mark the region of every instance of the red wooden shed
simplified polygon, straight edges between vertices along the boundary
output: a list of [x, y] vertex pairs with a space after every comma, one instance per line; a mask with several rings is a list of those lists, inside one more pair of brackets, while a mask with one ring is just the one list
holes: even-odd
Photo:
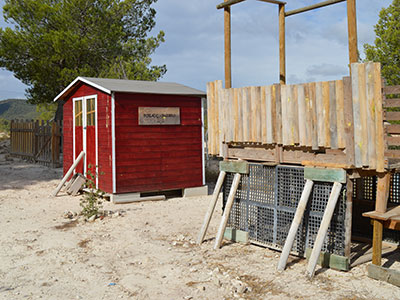
[[63, 166], [64, 175], [82, 150], [86, 153], [85, 160], [77, 166], [76, 172], [86, 173], [89, 167], [97, 166], [98, 177], [97, 182], [98, 187], [108, 193], [116, 195], [120, 194], [181, 189], [204, 186], [204, 147], [202, 98], [206, 96], [204, 92], [176, 83], [78, 77], [56, 97], [55, 101], [64, 100], [63, 114], [64, 126]]

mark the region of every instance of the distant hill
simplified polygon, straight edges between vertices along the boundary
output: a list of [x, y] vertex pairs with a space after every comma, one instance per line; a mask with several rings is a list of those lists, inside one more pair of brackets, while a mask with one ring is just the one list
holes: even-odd
[[0, 101], [0, 119], [12, 120], [13, 119], [37, 119], [41, 113], [36, 112], [36, 105], [29, 104], [26, 100], [20, 99], [9, 99]]

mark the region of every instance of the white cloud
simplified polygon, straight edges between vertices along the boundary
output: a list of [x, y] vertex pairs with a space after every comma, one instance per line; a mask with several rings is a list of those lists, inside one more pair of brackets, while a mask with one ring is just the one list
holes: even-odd
[[[153, 64], [166, 64], [168, 71], [162, 80], [179, 82], [205, 91], [206, 82], [218, 79], [224, 80], [223, 10], [217, 10], [215, 6], [224, 0], [183, 1], [179, 0], [159, 0], [154, 6], [157, 12], [156, 19], [157, 24], [152, 34], [156, 34], [160, 30], [165, 30], [166, 42], [159, 47], [153, 57]], [[286, 30], [287, 68], [288, 83], [338, 79], [348, 74], [347, 24], [346, 3], [344, 2], [332, 6], [288, 17]], [[278, 10], [276, 5], [255, 1], [246, 1], [232, 7], [232, 74], [234, 86], [270, 84], [278, 82], [279, 65], [278, 38]], [[371, 0], [367, 1], [357, 1], [358, 34], [359, 50], [362, 55], [364, 42], [371, 43], [374, 39], [373, 25], [378, 21], [378, 14], [381, 8], [390, 4], [392, 0]], [[320, 2], [316, 0], [300, 0], [296, 1], [288, 1], [286, 11]], [[17, 89], [23, 96], [24, 84], [14, 85], [17, 79], [7, 78], [0, 81], [11, 82], [5, 87], [16, 86], [12, 90]], [[0, 85], [0, 98], [2, 98], [2, 90], [4, 86]], [[4, 25], [0, 17], [0, 26]], [[5, 0], [0, 0], [1, 6]]]

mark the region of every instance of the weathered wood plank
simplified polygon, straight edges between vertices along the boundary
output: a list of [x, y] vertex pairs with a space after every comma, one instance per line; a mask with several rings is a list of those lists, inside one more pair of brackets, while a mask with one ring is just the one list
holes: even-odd
[[386, 125], [385, 127], [385, 131], [390, 134], [400, 134], [400, 124], [389, 124], [391, 125]]
[[243, 88], [242, 90], [243, 104], [243, 141], [245, 142], [249, 142], [250, 140], [250, 126], [251, 119], [250, 121], [251, 105], [249, 95], [250, 93], [249, 88]]
[[387, 135], [386, 140], [389, 146], [390, 145], [400, 145], [400, 136], [388, 136]]
[[282, 144], [282, 107], [281, 98], [282, 100], [281, 93], [281, 89], [280, 85], [276, 84], [271, 87], [272, 104], [273, 103], [275, 103], [275, 114], [274, 123], [275, 125], [273, 133], [274, 133], [274, 141], [278, 144]]
[[252, 160], [261, 161], [269, 161], [274, 162], [276, 158], [276, 156], [275, 149], [265, 149], [259, 148], [247, 149], [233, 148], [229, 148], [228, 151], [228, 157], [231, 158], [236, 158]]
[[221, 128], [222, 124], [222, 108], [221, 110], [222, 102], [222, 82], [221, 80], [217, 80], [216, 82], [215, 80], [215, 91], [214, 95], [215, 99], [215, 126], [214, 130], [215, 134], [215, 153], [218, 154], [220, 153], [222, 140], [222, 132]]
[[241, 243], [247, 244], [249, 241], [249, 233], [245, 231], [236, 229], [235, 228], [227, 227], [225, 230], [224, 234], [224, 238], [228, 240], [236, 242]]
[[360, 110], [360, 120], [362, 129], [361, 134], [362, 134], [361, 149], [362, 163], [365, 167], [369, 166], [369, 152], [368, 145], [369, 141], [368, 130], [368, 115], [367, 113], [368, 109], [368, 105], [366, 91], [367, 93], [366, 78], [366, 64], [358, 64], [358, 80], [359, 88]]
[[390, 107], [400, 107], [400, 98], [394, 98], [392, 99], [385, 99], [385, 101], [383, 103], [383, 107], [387, 108]]
[[267, 87], [263, 87], [262, 93], [264, 94], [265, 98], [265, 106], [266, 108], [265, 113], [266, 119], [264, 123], [266, 124], [265, 141], [266, 143], [271, 144], [275, 142], [273, 134], [275, 126], [274, 122], [275, 116], [275, 109], [276, 109], [273, 105], [273, 96], [271, 93], [271, 86], [265, 86]]
[[400, 112], [390, 112], [386, 111], [385, 113], [384, 111], [384, 120], [391, 121], [395, 121], [400, 120]]
[[248, 174], [249, 172], [249, 165], [247, 161], [239, 160], [236, 161], [232, 160], [223, 160], [225, 161], [220, 161], [219, 168], [220, 166], [220, 171], [222, 171], [232, 173]]
[[292, 85], [291, 88], [291, 98], [292, 96], [291, 105], [293, 109], [293, 110], [291, 115], [293, 119], [292, 122], [291, 133], [292, 137], [292, 141], [291, 145], [299, 144], [299, 128], [298, 101], [298, 94], [297, 85]]
[[256, 131], [255, 142], [256, 142], [260, 143], [262, 140], [262, 123], [264, 119], [264, 116], [261, 115], [261, 100], [262, 102], [261, 95], [261, 88], [262, 87], [259, 86], [255, 87], [255, 93], [256, 97], [255, 101], [256, 109]]
[[314, 181], [335, 182], [346, 183], [346, 171], [343, 169], [324, 168], [310, 167], [305, 167], [304, 170], [304, 178], [307, 179]]
[[317, 82], [315, 92], [316, 90], [316, 101], [317, 121], [318, 145], [320, 147], [325, 147], [326, 143], [325, 142], [326, 135], [325, 137], [324, 119], [324, 115], [323, 110], [324, 110], [323, 97], [323, 93], [322, 82]]
[[330, 145], [332, 149], [338, 149], [338, 143], [337, 122], [337, 114], [339, 114], [339, 112], [337, 112], [337, 102], [336, 104], [337, 99], [335, 81], [329, 81], [329, 121], [330, 141]]
[[343, 77], [343, 84], [344, 120], [345, 125], [344, 130], [345, 134], [345, 138], [346, 156], [347, 164], [354, 165], [355, 161], [354, 129], [353, 114], [352, 88], [351, 77]]
[[306, 105], [305, 90], [304, 85], [300, 84], [298, 85], [297, 86], [297, 92], [298, 114], [298, 125], [299, 139], [299, 143], [302, 147], [307, 145], [307, 122]]
[[237, 127], [238, 135], [238, 142], [242, 142], [244, 141], [243, 136], [243, 122], [244, 124], [243, 115], [243, 109], [244, 105], [243, 98], [243, 88], [238, 88], [237, 90], [238, 108], [238, 129]]
[[282, 124], [282, 144], [284, 145], [288, 145], [290, 144], [289, 137], [289, 126], [290, 122], [288, 106], [288, 86], [286, 85], [281, 85], [280, 89], [281, 89], [281, 112], [282, 120], [281, 118]]
[[387, 86], [383, 87], [383, 93], [387, 95], [390, 94], [400, 94], [400, 85], [395, 85], [397, 86]]
[[330, 103], [329, 86], [329, 82], [324, 81], [326, 82], [322, 82], [322, 87], [323, 107], [323, 118], [324, 128], [325, 142], [324, 146], [328, 148], [331, 147], [331, 141], [330, 122], [331, 124], [330, 115]]
[[312, 147], [312, 139], [313, 123], [313, 119], [312, 113], [313, 115], [312, 109], [313, 111], [312, 102], [310, 96], [310, 84], [304, 84], [304, 88], [305, 108], [305, 123], [306, 121], [305, 130], [305, 145], [309, 147]]
[[318, 142], [318, 118], [316, 98], [316, 84], [314, 83], [309, 83], [309, 94], [310, 100], [309, 104], [311, 113], [311, 146], [313, 150], [315, 150], [319, 149]]
[[208, 138], [208, 153], [212, 155], [215, 154], [214, 151], [213, 145], [215, 138], [214, 133], [212, 130], [214, 121], [213, 112], [214, 114], [213, 100], [214, 96], [212, 92], [213, 87], [213, 82], [207, 82], [206, 86], [207, 98], [207, 118]]
[[233, 130], [233, 141], [238, 141], [239, 134], [238, 132], [240, 127], [239, 122], [239, 112], [238, 93], [238, 88], [233, 88], [233, 119], [234, 123]]
[[345, 134], [344, 130], [345, 126], [344, 117], [345, 112], [344, 107], [344, 98], [343, 81], [341, 80], [337, 80], [335, 81], [336, 95], [336, 110], [337, 130], [337, 134], [338, 148], [342, 149], [345, 148], [346, 143], [345, 142]]
[[385, 172], [385, 160], [384, 156], [385, 148], [384, 134], [383, 111], [383, 105], [382, 84], [381, 71], [381, 67], [380, 63], [374, 63], [373, 67], [374, 69], [373, 75], [374, 79], [374, 88], [375, 110], [375, 126], [376, 124], [375, 130], [376, 136], [371, 138], [376, 142], [376, 158], [377, 156], [376, 168], [378, 172]]
[[374, 76], [374, 67], [373, 63], [366, 63], [366, 71], [365, 75], [366, 85], [367, 117], [367, 129], [369, 141], [367, 144], [368, 150], [368, 158], [369, 162], [368, 164], [371, 169], [376, 169], [377, 156], [376, 153], [376, 141], [374, 138], [376, 135], [375, 112], [376, 108], [375, 101], [375, 94], [374, 83], [375, 85]]
[[268, 103], [266, 92], [266, 87], [262, 86], [260, 91], [261, 93], [261, 139], [260, 141], [264, 144], [266, 144], [268, 140], [267, 136], [268, 134], [267, 132], [270, 126], [271, 126], [270, 122], [272, 121], [267, 112], [269, 110], [267, 101]]
[[361, 108], [359, 86], [358, 64], [351, 64], [351, 75], [352, 87], [353, 109], [353, 113], [354, 135], [354, 141], [355, 149], [354, 153], [355, 157], [354, 159], [354, 163], [357, 168], [361, 168], [363, 164], [362, 157], [363, 137], [362, 133], [363, 129], [361, 119]]
[[393, 150], [389, 149], [391, 150], [387, 150], [384, 152], [384, 156], [387, 158], [400, 158], [400, 150]]
[[218, 152], [220, 154], [223, 152], [222, 145], [225, 140], [225, 135], [224, 128], [225, 130], [224, 124], [225, 116], [224, 101], [225, 95], [224, 91], [226, 90], [221, 87], [223, 86], [219, 87], [217, 91], [218, 95], [218, 111], [219, 117], [218, 124], [219, 122], [218, 131], [219, 135]]

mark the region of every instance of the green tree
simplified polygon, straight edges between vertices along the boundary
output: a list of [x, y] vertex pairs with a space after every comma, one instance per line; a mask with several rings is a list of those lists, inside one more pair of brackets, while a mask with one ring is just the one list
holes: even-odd
[[379, 16], [380, 18], [378, 22], [375, 26], [376, 39], [375, 40], [374, 45], [364, 44], [364, 49], [366, 56], [366, 60], [371, 61], [381, 62], [382, 68], [382, 75], [387, 81], [388, 85], [396, 85], [400, 84], [400, 0], [393, 0], [392, 4], [386, 8], [383, 8], [380, 12]]
[[148, 37], [149, 33], [155, 25], [155, 11], [151, 6], [156, 0], [6, 0], [3, 9], [4, 19], [15, 28], [0, 29], [0, 67], [5, 68], [13, 72], [15, 76], [28, 86], [27, 97], [32, 104], [48, 103], [78, 76], [117, 78], [156, 81], [166, 72], [166, 66], [151, 66], [151, 55], [164, 39], [164, 34], [161, 30], [156, 36]]

